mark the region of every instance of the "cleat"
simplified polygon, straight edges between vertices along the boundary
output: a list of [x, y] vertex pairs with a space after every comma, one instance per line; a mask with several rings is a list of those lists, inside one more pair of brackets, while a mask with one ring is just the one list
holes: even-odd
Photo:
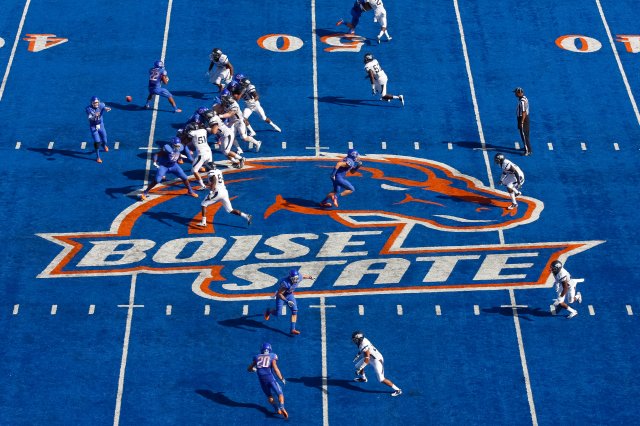
[[343, 24], [344, 22], [344, 20], [343, 19], [339, 19], [336, 24], [336, 26], [339, 26]]
[[199, 191], [200, 191], [208, 189], [205, 187], [207, 186], [202, 185], [203, 186], [199, 186], [198, 188], [195, 189]]
[[571, 313], [565, 318], [570, 319], [571, 319], [578, 315], [578, 312], [576, 311]]
[[399, 95], [399, 100], [401, 101], [402, 105], [403, 107], [405, 103], [404, 102], [404, 97], [403, 95]]
[[509, 210], [517, 209], [517, 205], [518, 207], [517, 203], [513, 203], [508, 207], [506, 208]]
[[391, 396], [394, 397], [398, 396], [402, 394], [402, 391], [403, 390], [399, 389], [398, 390], [392, 393]]
[[356, 377], [355, 376], [354, 381], [359, 382], [366, 382], [368, 381], [366, 377]]
[[181, 109], [177, 108], [175, 110], [174, 108], [174, 113], [181, 113], [182, 111]]
[[281, 132], [281, 131], [280, 127], [275, 124], [272, 122], [270, 123], [269, 123], [275, 131], [280, 132]]
[[349, 32], [349, 34], [355, 34], [355, 29], [351, 29]]
[[247, 224], [249, 227], [252, 223], [252, 215], [249, 215], [248, 213], [247, 218]]
[[300, 335], [301, 333], [300, 331], [293, 329], [295, 330], [291, 330], [290, 333], [290, 334], [295, 335]]
[[192, 191], [188, 191], [188, 193], [187, 194], [195, 198], [198, 198], [199, 197], [198, 194]]
[[321, 202], [320, 205], [322, 207], [332, 207], [332, 204], [329, 202]]
[[515, 196], [517, 197], [521, 195], [522, 194], [521, 192], [516, 190], [515, 192]]
[[578, 292], [575, 297], [576, 301], [578, 301], [578, 303], [582, 303], [582, 296], [580, 292]]
[[259, 151], [261, 147], [261, 141], [256, 140], [255, 147], [255, 152], [259, 152]]
[[377, 43], [380, 44], [381, 42], [381, 38], [379, 37], [377, 37]]
[[286, 411], [284, 407], [278, 409], [278, 414], [282, 415], [285, 419], [288, 419], [289, 416], [287, 411]]
[[96, 161], [98, 163], [102, 163], [102, 160], [99, 158], [97, 158]]
[[338, 200], [336, 195], [332, 195], [332, 202], [335, 207], [338, 207]]
[[109, 152], [109, 147], [105, 145], [104, 147], [104, 151], [107, 152]]
[[139, 195], [141, 201], [143, 201], [147, 199], [148, 195], [149, 194], [143, 193], [141, 195], [140, 193], [140, 197]]
[[245, 159], [246, 158], [242, 157], [239, 162], [238, 164], [239, 164], [238, 168], [241, 169], [244, 167], [245, 163]]
[[387, 41], [391, 41], [392, 39], [391, 35], [390, 37], [389, 35], [387, 38]]
[[198, 223], [197, 226], [202, 227], [206, 227], [206, 222], [202, 222], [202, 221]]
[[264, 318], [267, 322], [270, 319], [271, 313], [269, 308], [267, 308], [264, 314]]

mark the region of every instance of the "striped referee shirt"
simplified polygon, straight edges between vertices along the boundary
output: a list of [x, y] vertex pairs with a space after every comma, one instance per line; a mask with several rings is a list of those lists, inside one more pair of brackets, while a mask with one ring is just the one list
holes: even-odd
[[520, 97], [517, 105], [517, 118], [521, 118], [524, 112], [528, 117], [529, 113], [529, 103], [527, 98], [523, 95], [524, 96]]

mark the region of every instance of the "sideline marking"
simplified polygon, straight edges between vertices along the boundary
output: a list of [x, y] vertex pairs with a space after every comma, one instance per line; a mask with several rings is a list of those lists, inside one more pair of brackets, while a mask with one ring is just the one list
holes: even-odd
[[619, 146], [617, 142], [614, 142], [613, 144], [614, 150], [618, 151], [619, 150]]
[[243, 316], [247, 316], [249, 311], [248, 306], [249, 305], [243, 305], [243, 309], [242, 314]]
[[550, 141], [547, 145], [549, 150], [552, 151], [553, 151], [554, 148], [552, 143]]
[[323, 426], [329, 426], [328, 409], [328, 404], [327, 367], [327, 357], [326, 314], [326, 308], [335, 308], [335, 305], [325, 305], [325, 296], [320, 296], [320, 305], [310, 305], [311, 308], [319, 308], [321, 317], [321, 343], [322, 365], [322, 388], [323, 422]]
[[210, 305], [205, 305], [204, 310], [204, 315], [206, 316], [210, 315]]
[[381, 144], [381, 148], [382, 150], [386, 150], [387, 149], [387, 145], [386, 141], [382, 141]]
[[450, 141], [447, 145], [449, 150], [452, 150], [453, 148], [453, 146], [451, 142]]
[[286, 305], [284, 305], [281, 307], [281, 311], [280, 315], [282, 316], [286, 316], [287, 312], [286, 309]]
[[90, 305], [88, 313], [89, 315], [93, 315], [95, 312], [95, 305], [93, 304], [91, 305]]
[[131, 276], [131, 280], [129, 297], [129, 301], [128, 305], [118, 305], [118, 307], [126, 306], [128, 308], [126, 321], [120, 370], [119, 375], [115, 409], [114, 412], [114, 426], [118, 426], [120, 417], [122, 398], [128, 351], [130, 337], [133, 312], [134, 307], [140, 307], [144, 305], [134, 305], [135, 292], [137, 277], [137, 273], [133, 273]]
[[18, 141], [16, 143], [15, 149], [20, 149], [21, 145], [21, 143], [22, 142]]
[[586, 144], [585, 142], [581, 142], [581, 150], [586, 151], [587, 149]]
[[118, 141], [116, 141], [114, 145], [114, 149], [117, 150], [119, 149], [120, 142]]
[[353, 149], [353, 141], [348, 141], [348, 149]]
[[619, 56], [609, 27], [606, 19], [601, 5], [600, 0], [596, 0], [596, 4], [598, 8], [601, 19], [605, 28], [610, 45], [614, 55], [621, 75], [638, 123], [640, 126], [640, 113], [637, 106], [634, 96], [631, 89], [625, 72], [621, 61]]
[[48, 148], [49, 150], [53, 149], [54, 145], [54, 141], [50, 141], [48, 145]]
[[363, 316], [364, 314], [364, 306], [362, 305], [358, 305], [358, 312], [360, 316]]
[[480, 315], [479, 305], [474, 305], [474, 315]]
[[437, 316], [440, 316], [441, 314], [441, 309], [440, 305], [435, 305], [435, 312]]
[[281, 145], [283, 150], [286, 150], [287, 146], [287, 142], [286, 141], [282, 141]]
[[169, 316], [172, 314], [172, 305], [166, 305], [166, 315]]
[[58, 306], [54, 304], [53, 306], [52, 304], [51, 311], [51, 315], [56, 315], [57, 313], [57, 308]]
[[627, 314], [631, 316], [632, 314], [633, 316], [633, 311], [631, 305], [626, 305]]
[[594, 309], [592, 305], [588, 305], [589, 314], [592, 316], [596, 315], [595, 314], [595, 313]]
[[27, 0], [25, 4], [19, 25], [14, 42], [5, 73], [2, 82], [0, 86], [0, 102], [2, 99], [3, 95], [6, 85], [12, 64], [20, 37], [22, 30], [24, 24], [31, 0]]
[[403, 309], [402, 305], [397, 305], [397, 314], [400, 316], [404, 315], [403, 314]]
[[417, 142], [414, 142], [414, 148], [415, 150], [419, 150], [420, 149], [420, 145], [419, 142], [415, 141]]
[[519, 142], [515, 141], [517, 142], [514, 142], [515, 149], [517, 150], [521, 149], [520, 148]]
[[86, 149], [87, 142], [86, 141], [82, 141], [84, 142], [81, 142], [81, 148], [82, 150]]
[[557, 312], [554, 305], [552, 304], [553, 305], [549, 305], [550, 312], [552, 316], [554, 316], [558, 313]]
[[19, 311], [19, 306], [20, 306], [19, 304], [15, 304], [13, 308], [13, 315], [18, 315]]

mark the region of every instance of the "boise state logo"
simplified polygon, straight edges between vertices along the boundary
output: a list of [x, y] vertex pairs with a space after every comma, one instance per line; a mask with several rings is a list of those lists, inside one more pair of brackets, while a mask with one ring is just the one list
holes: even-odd
[[287, 157], [256, 159], [240, 170], [228, 169], [224, 174], [233, 207], [254, 215], [250, 229], [236, 216], [227, 214], [220, 204], [209, 206], [207, 228], [195, 226], [201, 219], [199, 202], [184, 195], [185, 190], [180, 182], [157, 187], [145, 203], [136, 203], [117, 215], [108, 231], [60, 234], [44, 233], [38, 235], [61, 246], [62, 250], [38, 278], [119, 275], [139, 273], [193, 275], [192, 290], [201, 297], [220, 300], [244, 300], [272, 297], [282, 270], [294, 268], [318, 278], [298, 286], [297, 297], [337, 296], [350, 295], [545, 287], [551, 284], [549, 264], [590, 248], [604, 241], [542, 242], [519, 244], [495, 244], [495, 232], [531, 224], [539, 218], [545, 205], [532, 197], [520, 197], [518, 210], [507, 210], [510, 201], [506, 193], [492, 188], [442, 163], [410, 157], [381, 155], [362, 157], [364, 164], [356, 173], [346, 175], [357, 190], [349, 196], [340, 199], [340, 208], [322, 208], [318, 203], [331, 189], [330, 174], [339, 157]]

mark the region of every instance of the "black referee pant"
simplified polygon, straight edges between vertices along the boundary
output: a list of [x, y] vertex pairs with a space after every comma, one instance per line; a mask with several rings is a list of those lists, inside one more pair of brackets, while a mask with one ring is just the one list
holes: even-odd
[[532, 154], [532, 149], [530, 144], [529, 133], [530, 129], [529, 120], [529, 116], [527, 115], [522, 123], [521, 117], [517, 117], [517, 124], [520, 134], [520, 136], [525, 148], [525, 154]]

